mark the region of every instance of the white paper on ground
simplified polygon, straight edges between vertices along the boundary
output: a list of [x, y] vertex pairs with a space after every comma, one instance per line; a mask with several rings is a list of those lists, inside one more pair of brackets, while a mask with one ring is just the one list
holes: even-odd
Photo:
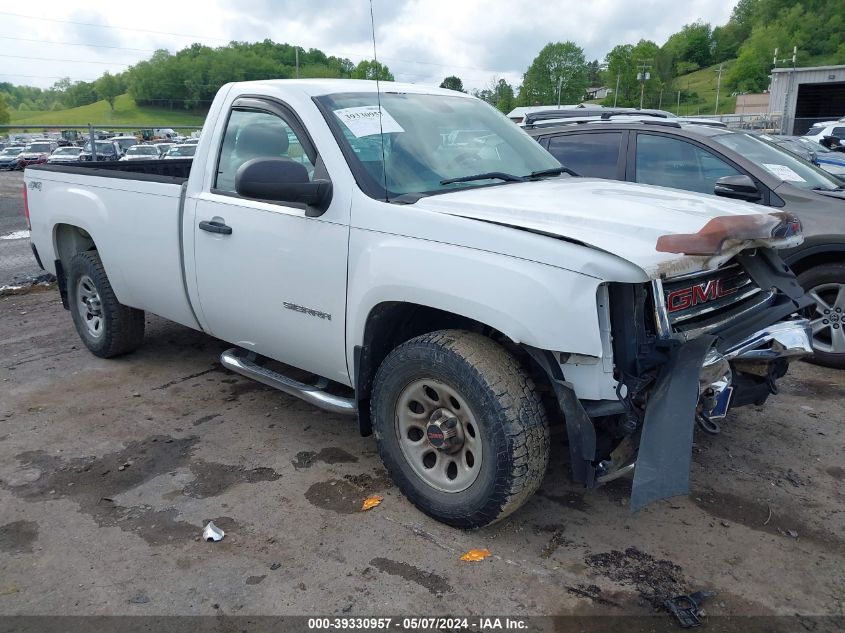
[[353, 107], [337, 110], [334, 113], [357, 138], [385, 133], [404, 132], [404, 130], [386, 109], [381, 108], [381, 117], [379, 117], [379, 106], [365, 106]]
[[785, 181], [800, 182], [805, 182], [805, 180], [796, 172], [787, 166], [778, 164], [764, 164], [764, 167], [776, 176]]

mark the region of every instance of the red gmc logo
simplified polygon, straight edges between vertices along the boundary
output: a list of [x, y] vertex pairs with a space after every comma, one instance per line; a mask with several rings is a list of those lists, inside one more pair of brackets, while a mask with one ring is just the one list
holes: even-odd
[[711, 301], [733, 294], [737, 291], [737, 287], [724, 287], [722, 280], [717, 279], [709, 281], [686, 288], [675, 290], [669, 293], [666, 299], [668, 312], [674, 312], [688, 309], [699, 304]]

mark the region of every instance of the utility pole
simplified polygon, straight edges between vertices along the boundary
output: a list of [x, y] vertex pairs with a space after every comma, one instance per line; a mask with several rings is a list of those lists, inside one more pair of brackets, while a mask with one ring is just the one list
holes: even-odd
[[718, 75], [717, 82], [716, 101], [714, 111], [714, 115], [718, 115], [719, 100], [720, 92], [720, 88], [721, 78], [723, 70], [723, 63], [720, 63], [718, 70], [716, 71]]
[[[795, 74], [797, 58], [797, 46], [794, 46], [791, 58], [786, 58], [778, 59], [778, 48], [775, 49], [773, 61], [773, 68], [777, 67], [778, 62], [792, 62], [792, 70], [787, 77], [787, 83], [784, 102], [784, 109], [781, 118], [780, 134], [787, 134], [786, 128], [787, 116], [790, 105], [790, 98], [792, 85]], [[771, 95], [770, 97], [770, 108], [771, 106]], [[794, 127], [794, 116], [793, 118], [793, 129]]]
[[561, 93], [563, 81], [563, 77], [561, 76], [558, 81], [557, 94], [557, 108], [560, 109], [561, 101]]
[[654, 60], [648, 59], [637, 64], [638, 71], [637, 79], [641, 84], [641, 90], [640, 109], [643, 109], [644, 90], [645, 82], [650, 79], [650, 74], [648, 71], [652, 66], [644, 62], [652, 62]]
[[296, 46], [295, 49], [295, 60], [296, 74], [296, 78], [299, 78], [299, 63], [298, 46]]
[[97, 160], [96, 154], [96, 150], [94, 130], [93, 126], [89, 122], [88, 126], [89, 140], [91, 147], [91, 161], [93, 162]]
[[679, 116], [681, 115], [679, 114], [680, 108], [681, 90], [678, 90], [677, 97], [677, 104], [676, 115]]
[[658, 109], [662, 109], [662, 99], [664, 88], [662, 85], [660, 91], [659, 96], [659, 100]]
[[616, 86], [614, 93], [614, 109], [617, 105], [618, 93], [619, 91], [620, 73], [617, 73]]

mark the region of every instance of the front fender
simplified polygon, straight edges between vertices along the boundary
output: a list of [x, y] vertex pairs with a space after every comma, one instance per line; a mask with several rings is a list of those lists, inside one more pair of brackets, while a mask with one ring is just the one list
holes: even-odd
[[350, 239], [349, 277], [348, 284], [347, 355], [352, 359], [354, 347], [362, 343], [368, 316], [373, 308], [383, 302], [408, 302], [435, 308], [475, 320], [498, 330], [515, 342], [542, 349], [601, 357], [602, 349], [596, 303], [596, 292], [602, 281], [593, 277], [519, 258], [444, 243], [353, 229]]

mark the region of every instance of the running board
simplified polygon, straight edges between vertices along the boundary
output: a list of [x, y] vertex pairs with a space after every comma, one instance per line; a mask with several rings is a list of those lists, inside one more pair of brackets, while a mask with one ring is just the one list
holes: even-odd
[[353, 415], [357, 413], [354, 399], [329, 394], [322, 389], [328, 382], [322, 379], [319, 386], [305, 384], [262, 366], [254, 361], [240, 354], [241, 350], [237, 348], [232, 348], [223, 352], [220, 357], [221, 364], [227, 369], [245, 376], [256, 381], [301, 399], [324, 410], [334, 413]]

